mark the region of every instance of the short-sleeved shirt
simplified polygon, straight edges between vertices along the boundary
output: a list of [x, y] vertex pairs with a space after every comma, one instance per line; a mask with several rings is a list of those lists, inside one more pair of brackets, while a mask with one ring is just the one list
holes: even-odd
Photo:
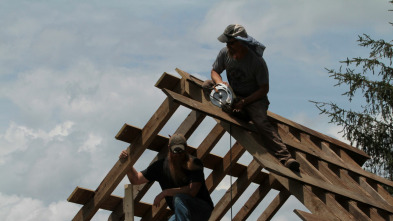
[[[254, 92], [259, 89], [261, 85], [269, 83], [269, 74], [267, 66], [265, 60], [261, 57], [258, 56], [247, 48], [248, 52], [242, 59], [237, 60], [232, 58], [229, 54], [228, 49], [225, 47], [221, 49], [213, 65], [213, 70], [220, 74], [225, 70], [227, 75], [228, 80], [234, 92], [237, 96], [246, 97], [250, 95]], [[268, 101], [266, 96], [265, 100]]]
[[[206, 186], [204, 176], [203, 169], [197, 170], [185, 170], [185, 178], [183, 183], [177, 186], [171, 179], [169, 170], [168, 166], [168, 162], [167, 158], [157, 160], [157, 161], [148, 166], [145, 170], [141, 171], [141, 172], [146, 179], [150, 181], [157, 181], [162, 189], [163, 190], [167, 189], [176, 188], [188, 185], [193, 182], [199, 182], [202, 184], [196, 196], [196, 197], [205, 201], [213, 208], [213, 203], [209, 193]], [[173, 202], [173, 197], [165, 197], [167, 203], [173, 212], [174, 211]], [[198, 165], [202, 165], [202, 163], [198, 158], [194, 159]]]

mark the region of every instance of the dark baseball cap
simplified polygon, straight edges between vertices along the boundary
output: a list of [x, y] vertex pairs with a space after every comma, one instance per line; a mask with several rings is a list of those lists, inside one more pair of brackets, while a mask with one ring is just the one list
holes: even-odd
[[246, 31], [244, 27], [242, 25], [236, 24], [229, 24], [224, 31], [224, 33], [218, 37], [218, 39], [219, 41], [224, 43], [228, 42], [229, 39], [232, 38], [239, 36], [242, 37], [246, 37], [248, 36]]

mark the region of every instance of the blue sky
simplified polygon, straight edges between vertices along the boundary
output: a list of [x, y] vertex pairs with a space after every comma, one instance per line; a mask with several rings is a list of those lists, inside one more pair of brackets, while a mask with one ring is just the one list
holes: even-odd
[[[267, 1], [261, 0], [229, 1], [135, 1], [131, 0], [101, 1], [53, 1], [1, 0], [0, 5], [0, 150], [0, 216], [2, 220], [70, 220], [81, 207], [65, 201], [76, 186], [95, 189], [116, 161], [120, 152], [128, 145], [113, 138], [125, 122], [142, 128], [165, 98], [164, 94], [153, 86], [164, 71], [176, 75], [175, 68], [180, 68], [202, 79], [208, 79], [212, 64], [218, 52], [224, 45], [216, 40], [227, 25], [234, 23], [242, 24], [250, 35], [267, 46], [264, 56], [270, 72], [270, 111], [333, 137], [340, 138], [338, 127], [328, 124], [329, 119], [321, 115], [308, 100], [331, 101], [349, 105], [340, 95], [345, 88], [335, 88], [325, 68], [339, 69], [341, 61], [349, 57], [368, 56], [367, 51], [356, 44], [357, 36], [365, 33], [376, 39], [391, 40], [392, 33], [390, 5], [386, 0], [334, 0], [330, 1], [292, 0]], [[279, 211], [274, 220], [293, 220], [297, 218], [292, 212], [293, 208], [306, 209], [291, 197], [286, 206]], [[99, 211], [93, 220], [107, 220], [108, 213]], [[191, 138], [196, 147], [203, 136], [203, 130]], [[175, 125], [189, 110], [181, 108], [178, 116], [173, 120]], [[173, 133], [175, 126], [169, 125], [159, 133], [165, 135]], [[149, 162], [154, 155], [148, 152], [142, 156]], [[115, 190], [115, 194], [122, 195], [122, 188]], [[144, 163], [136, 165], [137, 169], [144, 169]], [[226, 179], [221, 186], [227, 186], [230, 179]], [[154, 196], [143, 199], [151, 203]], [[217, 197], [226, 190], [222, 189], [216, 193]], [[224, 219], [229, 220], [228, 213]]]

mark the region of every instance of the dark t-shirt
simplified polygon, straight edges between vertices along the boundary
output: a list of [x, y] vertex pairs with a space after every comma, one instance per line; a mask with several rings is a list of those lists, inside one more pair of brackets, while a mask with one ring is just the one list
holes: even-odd
[[[220, 74], [225, 70], [227, 75], [228, 80], [234, 92], [237, 96], [246, 97], [250, 95], [254, 92], [259, 89], [261, 85], [269, 83], [269, 74], [267, 66], [265, 60], [261, 57], [258, 56], [250, 50], [248, 48], [248, 52], [244, 58], [238, 60], [234, 59], [230, 56], [226, 47], [221, 49], [213, 65], [213, 70]], [[267, 97], [262, 98], [268, 102]]]
[[[199, 170], [186, 170], [185, 173], [186, 176], [184, 180], [184, 183], [180, 186], [175, 185], [173, 181], [171, 180], [169, 171], [167, 158], [157, 160], [157, 161], [148, 166], [149, 167], [141, 172], [146, 179], [150, 181], [157, 181], [162, 189], [163, 190], [167, 189], [176, 188], [188, 185], [193, 182], [199, 182], [202, 184], [196, 196], [196, 197], [205, 201], [213, 208], [214, 206], [211, 198], [206, 186], [204, 176], [203, 169]], [[165, 197], [167, 203], [173, 212], [174, 211], [173, 204], [173, 197]], [[203, 164], [199, 159], [195, 159], [197, 164]]]

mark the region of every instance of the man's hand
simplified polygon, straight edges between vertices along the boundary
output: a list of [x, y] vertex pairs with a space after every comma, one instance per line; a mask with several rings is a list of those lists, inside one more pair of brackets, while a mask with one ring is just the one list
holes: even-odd
[[229, 83], [227, 82], [221, 82], [228, 87], [229, 87]]
[[243, 108], [245, 106], [245, 102], [244, 99], [239, 100], [241, 101], [236, 102], [233, 106], [233, 112], [240, 112]]
[[127, 150], [122, 150], [122, 151], [119, 156], [119, 159], [123, 159], [128, 157], [128, 155]]
[[163, 192], [166, 190], [163, 191], [155, 197], [154, 202], [154, 204], [153, 205], [157, 207], [159, 207], [161, 200], [165, 197], [165, 193]]

